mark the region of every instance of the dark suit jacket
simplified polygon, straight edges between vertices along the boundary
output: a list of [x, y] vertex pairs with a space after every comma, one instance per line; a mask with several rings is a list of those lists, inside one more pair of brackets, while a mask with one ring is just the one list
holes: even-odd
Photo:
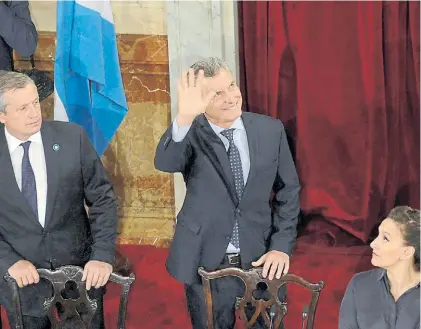
[[38, 37], [36, 29], [31, 19], [28, 1], [18, 1], [0, 1], [0, 70], [13, 70], [13, 49], [23, 56], [29, 57], [34, 53], [37, 46]]
[[[45, 155], [47, 174], [47, 201], [45, 227], [42, 227], [18, 188], [16, 181], [4, 132], [4, 125], [0, 126], [0, 278], [5, 275], [9, 267], [19, 260], [26, 259], [39, 268], [56, 268], [66, 264], [83, 266], [88, 260], [98, 260], [113, 264], [114, 260], [117, 220], [116, 198], [104, 168], [88, 137], [83, 128], [74, 124], [55, 121], [45, 121], [42, 125], [41, 132]], [[44, 296], [52, 292], [44, 284], [25, 286], [21, 291], [23, 313], [39, 317]], [[10, 300], [9, 289], [4, 280], [0, 279], [0, 300], [8, 307]], [[89, 217], [84, 206], [84, 200], [89, 208]], [[56, 152], [52, 146], [56, 144], [60, 147]]]
[[[240, 204], [234, 186], [234, 179], [230, 168], [228, 156], [222, 141], [213, 131], [204, 115], [198, 115], [184, 140], [180, 142], [173, 142], [171, 126], [162, 137], [157, 148], [155, 159], [155, 168], [167, 172], [182, 172], [187, 188], [184, 204], [178, 215], [178, 219], [167, 263], [167, 268], [170, 274], [180, 281], [190, 284], [198, 282], [197, 270], [199, 266], [203, 266], [208, 270], [215, 270], [222, 261], [230, 240], [235, 219], [238, 219], [239, 226], [241, 257], [244, 269], [251, 267], [251, 262], [256, 260], [269, 250], [277, 250], [290, 254], [294, 246], [296, 234], [297, 217], [299, 213], [299, 183], [282, 122], [266, 116], [243, 112], [242, 118], [247, 134], [250, 157], [250, 172]], [[269, 202], [273, 190], [275, 196], [272, 203]]]

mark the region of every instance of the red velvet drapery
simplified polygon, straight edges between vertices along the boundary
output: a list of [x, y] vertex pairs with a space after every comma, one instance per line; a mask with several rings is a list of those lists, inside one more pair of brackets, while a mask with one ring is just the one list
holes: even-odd
[[405, 204], [420, 208], [420, 96], [419, 92], [420, 52], [420, 2], [391, 2], [365, 1], [345, 2], [239, 1], [240, 53], [241, 81], [246, 110], [270, 115], [283, 121], [290, 136], [302, 187], [302, 209], [305, 214], [316, 214], [321, 220], [309, 222], [315, 231], [329, 230], [334, 239], [345, 232], [366, 243], [375, 226], [395, 204]]

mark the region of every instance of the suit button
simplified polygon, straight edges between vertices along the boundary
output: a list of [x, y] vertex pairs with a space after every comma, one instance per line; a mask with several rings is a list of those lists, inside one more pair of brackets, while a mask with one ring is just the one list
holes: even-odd
[[228, 235], [224, 237], [227, 239], [228, 240], [232, 239], [231, 238], [231, 236]]
[[241, 214], [241, 211], [238, 207], [235, 211], [236, 214]]

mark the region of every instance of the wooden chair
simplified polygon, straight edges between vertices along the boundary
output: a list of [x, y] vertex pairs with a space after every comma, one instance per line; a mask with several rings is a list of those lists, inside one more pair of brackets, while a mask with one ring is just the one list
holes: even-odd
[[[245, 292], [243, 297], [237, 297], [236, 308], [239, 312], [240, 317], [247, 329], [251, 329], [258, 319], [259, 315], [262, 317], [267, 327], [276, 329], [280, 328], [284, 317], [287, 313], [287, 303], [279, 301], [278, 293], [281, 286], [292, 283], [297, 284], [311, 291], [311, 299], [309, 305], [305, 305], [302, 315], [302, 329], [313, 329], [314, 319], [318, 300], [320, 293], [324, 286], [324, 282], [320, 281], [316, 284], [309, 283], [302, 278], [292, 274], [287, 274], [278, 279], [270, 280], [262, 277], [262, 268], [251, 269], [247, 271], [237, 268], [227, 268], [211, 272], [207, 272], [203, 268], [199, 268], [198, 272], [202, 279], [204, 290], [207, 309], [207, 317], [208, 329], [214, 329], [213, 318], [212, 294], [210, 284], [210, 280], [231, 276], [237, 277], [243, 281], [245, 285]], [[253, 292], [262, 284], [267, 286], [269, 297], [267, 300], [263, 299], [257, 299], [253, 296]], [[254, 313], [249, 321], [246, 315], [245, 308], [249, 302], [255, 309]]]
[[[53, 286], [54, 293], [53, 297], [49, 298], [44, 301], [44, 308], [52, 324], [52, 329], [58, 329], [63, 327], [67, 319], [71, 318], [75, 318], [84, 325], [86, 329], [90, 329], [93, 316], [97, 308], [97, 301], [89, 297], [86, 289], [85, 282], [81, 281], [83, 274], [83, 268], [69, 265], [60, 267], [56, 270], [38, 269], [40, 277], [50, 281]], [[124, 329], [127, 309], [128, 297], [131, 285], [135, 280], [135, 275], [131, 271], [131, 266], [127, 258], [116, 252], [115, 262], [113, 266], [114, 270], [110, 277], [109, 281], [116, 283], [122, 286], [118, 317], [118, 329]], [[7, 274], [5, 278], [12, 290], [14, 310], [16, 317], [16, 328], [10, 329], [24, 329], [19, 294], [19, 289], [16, 281]], [[76, 284], [79, 298], [71, 299], [62, 296], [67, 282], [72, 282]], [[63, 306], [63, 311], [60, 315], [60, 320], [57, 321], [55, 305], [59, 303]], [[81, 309], [84, 309], [84, 315], [79, 314]]]

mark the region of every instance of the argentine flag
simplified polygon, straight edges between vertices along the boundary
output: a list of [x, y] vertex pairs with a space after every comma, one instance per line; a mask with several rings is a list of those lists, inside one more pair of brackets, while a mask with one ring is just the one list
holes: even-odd
[[117, 48], [116, 37], [110, 1], [60, 0], [57, 3], [57, 16], [55, 69], [54, 73], [55, 89], [54, 120], [68, 121], [84, 126], [97, 152], [101, 157], [126, 114], [128, 109], [121, 76]]

